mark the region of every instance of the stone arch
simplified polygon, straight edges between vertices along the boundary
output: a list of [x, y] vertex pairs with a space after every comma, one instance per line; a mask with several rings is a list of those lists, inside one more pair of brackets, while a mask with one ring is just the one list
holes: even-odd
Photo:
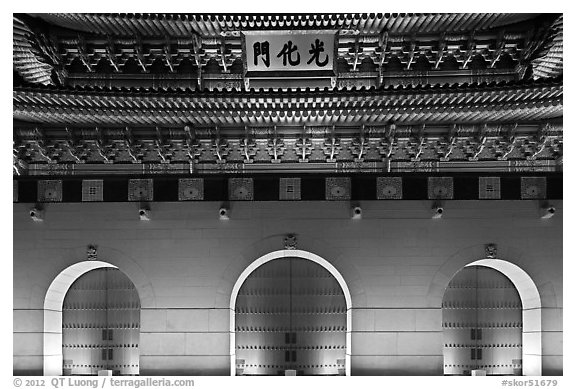
[[[441, 306], [443, 294], [451, 279], [460, 269], [470, 266], [485, 266], [498, 271], [510, 279], [519, 293], [522, 303], [522, 316], [523, 326], [522, 341], [523, 375], [530, 376], [542, 376], [542, 322], [541, 317], [542, 305], [539, 291], [535, 283], [528, 273], [512, 261], [520, 263], [521, 253], [511, 248], [498, 246], [498, 254], [510, 260], [505, 260], [493, 258], [487, 258], [483, 246], [474, 246], [458, 253], [448, 260], [437, 272], [430, 286], [429, 295], [435, 306]], [[471, 262], [470, 258], [483, 258]]]
[[[44, 325], [43, 330], [43, 375], [62, 375], [62, 310], [64, 299], [69, 288], [78, 278], [89, 271], [101, 268], [116, 268], [120, 270], [132, 281], [138, 292], [140, 299], [141, 307], [156, 307], [154, 293], [151, 284], [140, 267], [130, 259], [116, 250], [105, 248], [98, 248], [98, 255], [111, 261], [90, 260], [73, 263], [58, 273], [48, 288], [44, 299], [43, 312]], [[86, 255], [85, 247], [69, 250], [68, 255], [73, 258], [79, 258]]]
[[[223, 308], [228, 308], [232, 291], [232, 287], [235, 283], [240, 275], [255, 259], [277, 250], [283, 246], [283, 242], [285, 235], [275, 234], [266, 237], [254, 243], [248, 245], [238, 251], [234, 258], [222, 273], [218, 285], [217, 292], [215, 296], [214, 307]], [[303, 235], [297, 234], [297, 247], [303, 250], [315, 253], [317, 255], [324, 258], [330, 258], [330, 263], [345, 275], [347, 284], [355, 307], [363, 307], [367, 306], [367, 297], [361, 277], [356, 268], [353, 261], [349, 261], [342, 252], [325, 241], [308, 237]]]
[[542, 375], [542, 325], [541, 314], [542, 306], [539, 292], [532, 278], [520, 267], [510, 262], [504, 260], [492, 258], [478, 260], [466, 265], [465, 267], [474, 266], [482, 266], [491, 268], [498, 271], [506, 276], [515, 286], [520, 296], [522, 303], [522, 374], [528, 376], [538, 376]]
[[230, 367], [231, 377], [236, 375], [235, 353], [236, 342], [235, 335], [235, 310], [238, 293], [244, 282], [254, 270], [268, 262], [277, 259], [291, 257], [301, 258], [312, 261], [329, 271], [338, 282], [343, 291], [346, 303], [346, 352], [345, 356], [346, 360], [345, 367], [346, 371], [346, 375], [350, 375], [351, 369], [351, 355], [352, 309], [352, 297], [347, 284], [340, 272], [329, 262], [323, 258], [313, 253], [307, 251], [297, 249], [279, 250], [267, 253], [254, 261], [242, 272], [236, 281], [232, 290], [230, 301]]
[[100, 261], [83, 261], [70, 266], [59, 273], [48, 288], [44, 302], [44, 333], [43, 356], [43, 367], [44, 375], [62, 375], [62, 364], [63, 360], [62, 343], [62, 309], [65, 296], [70, 287], [79, 277], [92, 270], [103, 268], [118, 268], [106, 262]]

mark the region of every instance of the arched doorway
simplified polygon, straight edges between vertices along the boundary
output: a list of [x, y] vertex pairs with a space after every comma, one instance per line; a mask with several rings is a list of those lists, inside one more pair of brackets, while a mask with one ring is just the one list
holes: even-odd
[[350, 375], [351, 301], [349, 290], [340, 273], [329, 263], [317, 255], [301, 250], [280, 250], [266, 255], [258, 259], [245, 269], [234, 286], [230, 303], [231, 315], [231, 375], [277, 375], [291, 369], [301, 375]]
[[100, 370], [111, 370], [118, 375], [134, 375], [139, 373], [140, 300], [133, 282], [115, 266], [101, 261], [85, 261], [73, 265], [62, 271], [51, 284], [46, 295], [44, 305], [44, 375], [95, 375]]
[[454, 275], [445, 291], [442, 304], [444, 352], [444, 373], [451, 375], [470, 374], [471, 370], [480, 369], [491, 375], [541, 375], [541, 305], [538, 290], [528, 274], [516, 265], [499, 259], [483, 259], [467, 265]]

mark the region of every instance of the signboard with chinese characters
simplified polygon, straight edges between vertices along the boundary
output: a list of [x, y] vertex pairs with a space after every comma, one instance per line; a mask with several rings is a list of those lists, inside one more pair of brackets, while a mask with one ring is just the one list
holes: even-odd
[[298, 71], [334, 71], [335, 56], [335, 47], [336, 31], [256, 31], [243, 33], [243, 41], [245, 57], [245, 68], [247, 72], [275, 72]]

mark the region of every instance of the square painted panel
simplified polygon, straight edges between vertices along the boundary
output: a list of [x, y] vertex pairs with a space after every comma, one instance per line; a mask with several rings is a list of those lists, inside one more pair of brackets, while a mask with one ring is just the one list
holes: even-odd
[[103, 201], [103, 180], [82, 180], [82, 202], [98, 202]]
[[38, 180], [38, 202], [62, 202], [62, 180]]
[[185, 201], [204, 200], [204, 180], [200, 178], [195, 178], [193, 179], [179, 179], [178, 188], [178, 197], [179, 201]]
[[479, 199], [501, 199], [501, 185], [499, 177], [479, 177]]
[[381, 200], [388, 199], [402, 199], [403, 194], [402, 189], [402, 177], [377, 177], [377, 199]]
[[333, 177], [331, 178], [326, 178], [325, 186], [326, 190], [326, 200], [332, 200], [330, 201], [339, 200], [350, 200], [351, 196], [351, 182], [350, 178], [346, 177]]
[[153, 201], [153, 179], [130, 179], [128, 187], [128, 201]]
[[454, 186], [452, 177], [428, 177], [428, 199], [453, 199], [454, 195]]
[[13, 180], [13, 202], [18, 202], [18, 182], [17, 180]]
[[280, 200], [301, 200], [301, 178], [280, 178], [280, 182], [279, 197]]
[[253, 178], [232, 178], [228, 180], [228, 187], [229, 199], [235, 201], [246, 201], [254, 199], [254, 193]]
[[542, 199], [546, 198], [547, 190], [547, 184], [546, 177], [521, 177], [521, 199]]

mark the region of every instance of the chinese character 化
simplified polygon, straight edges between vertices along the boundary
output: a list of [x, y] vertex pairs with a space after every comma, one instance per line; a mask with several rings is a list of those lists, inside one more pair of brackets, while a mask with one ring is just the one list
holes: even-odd
[[327, 53], [324, 61], [320, 61], [320, 53], [325, 51], [324, 50], [324, 42], [323, 42], [318, 39], [316, 39], [314, 44], [311, 44], [311, 50], [309, 50], [309, 53], [313, 55], [310, 58], [307, 62], [307, 64], [309, 64], [313, 61], [315, 61], [316, 65], [320, 67], [324, 67], [328, 62], [329, 59]]
[[262, 62], [269, 68], [270, 64], [269, 42], [265, 41], [263, 42], [255, 42], [253, 46], [254, 54], [254, 65], [257, 66], [258, 64], [258, 57], [262, 55]]
[[[292, 41], [288, 41], [284, 46], [282, 50], [277, 56], [278, 58], [282, 56], [283, 56], [283, 65], [286, 66], [288, 60], [291, 66], [295, 66], [299, 64], [300, 62], [300, 55], [297, 51], [298, 48], [297, 45], [293, 45]], [[297, 55], [297, 57], [293, 61], [292, 56], [292, 55], [295, 51]]]

